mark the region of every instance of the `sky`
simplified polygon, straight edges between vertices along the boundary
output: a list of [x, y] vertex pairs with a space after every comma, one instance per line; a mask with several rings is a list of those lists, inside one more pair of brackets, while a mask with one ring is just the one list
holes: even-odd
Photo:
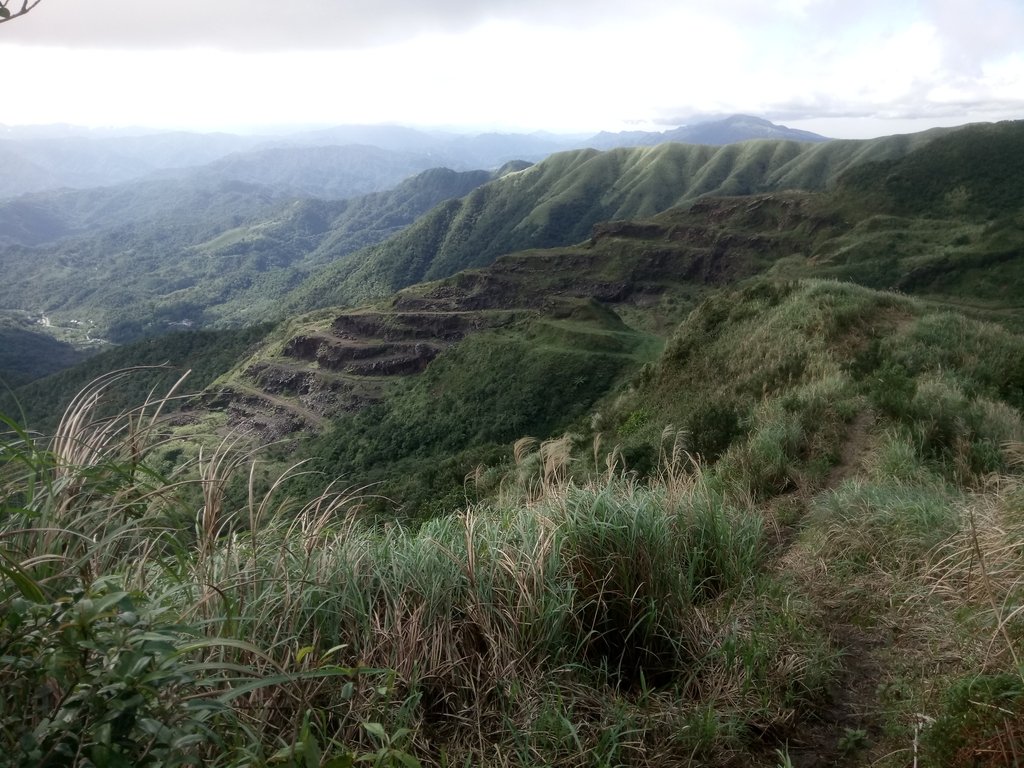
[[236, 131], [350, 124], [385, 123], [479, 131], [545, 131], [586, 134], [604, 130], [665, 130], [709, 115], [750, 114], [840, 138], [863, 138], [973, 122], [1024, 118], [1024, 0], [513, 0], [43, 0], [28, 15], [0, 25], [0, 124], [69, 124]]

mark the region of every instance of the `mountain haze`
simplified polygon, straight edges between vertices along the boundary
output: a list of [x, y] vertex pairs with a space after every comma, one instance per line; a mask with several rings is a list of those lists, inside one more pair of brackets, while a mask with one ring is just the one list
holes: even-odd
[[723, 119], [703, 121], [660, 132], [630, 131], [616, 133], [602, 132], [587, 141], [587, 145], [599, 149], [607, 149], [626, 146], [650, 146], [667, 142], [672, 142], [718, 146], [757, 139], [774, 139], [816, 143], [830, 141], [827, 137], [811, 132], [777, 125], [765, 119], [746, 115], [734, 115]]
[[99, 131], [87, 132], [58, 128], [20, 129], [0, 127], [0, 199], [25, 193], [64, 188], [87, 188], [113, 185], [136, 179], [165, 168], [203, 165], [233, 152], [243, 151], [259, 143], [260, 139], [226, 134], [205, 134], [181, 132], [143, 133], [136, 135], [112, 135]]
[[554, 152], [580, 146], [581, 138], [543, 134], [460, 134], [383, 125], [352, 125], [272, 135], [248, 135], [84, 130], [60, 126], [28, 128], [0, 127], [0, 200], [27, 193], [68, 188], [83, 189], [110, 186], [147, 178], [199, 176], [204, 180], [242, 180], [281, 186], [281, 191], [331, 197], [345, 197], [379, 191], [420, 170], [443, 166], [462, 171], [480, 168], [491, 170], [513, 160], [537, 161]]
[[[0, 288], [0, 308], [53, 315], [53, 322], [86, 324], [94, 335], [121, 342], [182, 327], [253, 323], [281, 315], [275, 302], [315, 268], [394, 234], [444, 199], [462, 196], [496, 175], [486, 171], [463, 172], [435, 168], [402, 182], [391, 190], [346, 200], [289, 199], [268, 187], [234, 180], [197, 184], [174, 180], [137, 182], [101, 190], [42, 193], [0, 203], [0, 221], [9, 221], [11, 234], [40, 244], [0, 246], [0, 265], [7, 279]], [[90, 229], [100, 231], [71, 238], [70, 233]]]

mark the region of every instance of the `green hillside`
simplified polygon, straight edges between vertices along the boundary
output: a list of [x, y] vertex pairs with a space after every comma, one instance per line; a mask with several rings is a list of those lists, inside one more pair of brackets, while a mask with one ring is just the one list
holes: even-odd
[[[538, 765], [904, 765], [906, 744], [914, 744], [921, 765], [959, 765], [979, 752], [1010, 765], [1024, 705], [1019, 614], [1024, 372], [1006, 365], [1024, 358], [1021, 335], [903, 296], [830, 281], [759, 279], [701, 301], [655, 358], [594, 412], [582, 405], [610, 380], [595, 362], [636, 355], [635, 336], [608, 312], [586, 304], [562, 317], [472, 336], [438, 359], [383, 410], [367, 411], [334, 449], [357, 460], [373, 441], [386, 456], [423, 456], [439, 476], [463, 473], [457, 448], [471, 423], [483, 442], [518, 433], [504, 418], [523, 413], [538, 430], [574, 420], [575, 432], [544, 442], [524, 440], [497, 455], [478, 441], [460, 496], [436, 496], [432, 517], [415, 526], [366, 518], [373, 488], [337, 497], [295, 496], [300, 482], [262, 496], [260, 470], [218, 453], [164, 481], [152, 474], [153, 461], [189, 447], [164, 436], [150, 455], [144, 430], [124, 444], [108, 436], [86, 466], [33, 450], [15, 434], [4, 445], [5, 500], [3, 594], [9, 620], [0, 634], [19, 662], [1, 661], [7, 754], [31, 757], [66, 743], [125, 756], [187, 754], [232, 765], [274, 765], [278, 754], [326, 754], [343, 761], [384, 753], [404, 765]], [[42, 699], [34, 693], [44, 684], [76, 687], [73, 701]], [[91, 720], [127, 711], [111, 687], [135, 701], [115, 732]], [[158, 671], [141, 678], [104, 659], [127, 657]], [[97, 445], [83, 425], [65, 445]], [[22, 631], [27, 621], [65, 630]], [[231, 480], [251, 490], [234, 501]], [[266, 719], [252, 719], [274, 695]]]
[[[50, 365], [29, 382], [6, 382], [12, 389], [0, 392], [0, 413], [16, 415], [37, 430], [46, 433], [52, 432], [75, 396], [93, 381], [109, 373], [137, 368], [142, 369], [121, 381], [116, 388], [106, 394], [98, 415], [110, 415], [128, 410], [144, 400], [151, 391], [164, 391], [188, 371], [188, 379], [179, 395], [200, 392], [267, 335], [270, 326], [260, 325], [242, 329], [211, 331], [180, 331], [95, 353], [85, 360], [79, 351], [71, 361], [55, 356], [46, 342], [51, 337], [35, 335], [31, 341], [40, 356], [46, 355]], [[165, 411], [176, 411], [185, 405], [187, 398], [166, 404]], [[32, 360], [31, 353], [14, 347], [11, 352], [20, 352]]]
[[[399, 288], [491, 262], [496, 255], [522, 249], [580, 242], [598, 221], [650, 215], [707, 194], [741, 194], [774, 189], [819, 189], [828, 186], [838, 173], [855, 164], [892, 159], [933, 138], [932, 133], [862, 142], [830, 142], [818, 145], [763, 141], [716, 148], [673, 144], [601, 153], [591, 150], [555, 155], [532, 169], [514, 165], [500, 170], [490, 185], [484, 172], [428, 171], [387, 192], [347, 201], [280, 201], [280, 190], [239, 180], [216, 182], [249, 155], [226, 159], [206, 171], [211, 178], [139, 182], [97, 191], [49, 193], [6, 201], [0, 208], [5, 236], [27, 244], [0, 248], [0, 267], [6, 276], [0, 306], [49, 316], [67, 328], [73, 322], [90, 328], [92, 336], [122, 342], [179, 328], [247, 324], [315, 308], [382, 297]], [[310, 149], [306, 165], [328, 173], [332, 164]], [[288, 186], [269, 164], [258, 179]], [[395, 234], [444, 199], [449, 201], [422, 218], [404, 237]]]
[[[878, 142], [813, 145], [751, 144], [725, 149], [662, 147], [673, 164], [645, 163], [628, 151], [573, 153], [506, 176], [440, 208], [366, 257], [384, 257], [365, 296], [401, 280], [434, 276], [366, 304], [299, 313], [264, 331], [180, 336], [179, 358], [193, 360], [208, 388], [165, 421], [135, 411], [109, 421], [84, 397], [50, 442], [38, 442], [9, 420], [0, 445], [0, 749], [23, 765], [80, 754], [110, 764], [505, 766], [860, 766], [876, 768], [1015, 765], [1024, 749], [1024, 307], [1020, 305], [1024, 188], [1010, 180], [1024, 151], [1024, 124], [1010, 123]], [[449, 275], [407, 232], [461, 252], [456, 236], [543, 237], [558, 205], [590, 200], [577, 214], [651, 204], [632, 217], [594, 222], [572, 243], [497, 253]], [[665, 188], [696, 177], [708, 192], [727, 184], [751, 193], [672, 202]], [[515, 184], [536, 189], [538, 202], [504, 224], [497, 211], [518, 211]], [[820, 179], [812, 190], [764, 186], [779, 173]], [[107, 366], [128, 351], [149, 362], [157, 344], [110, 351]], [[233, 234], [209, 248], [235, 248]]]
[[[186, 327], [237, 326], [279, 317], [278, 299], [315, 267], [394, 234], [442, 200], [463, 195], [493, 177], [490, 172], [456, 172], [436, 168], [399, 184], [395, 189], [345, 201], [302, 200], [282, 201], [266, 189], [236, 182], [206, 194], [174, 184], [135, 185], [93, 194], [84, 216], [92, 222], [105, 206], [118, 207], [125, 197], [136, 221], [85, 237], [72, 238], [32, 248], [25, 246], [0, 247], [0, 266], [6, 278], [0, 290], [0, 307], [50, 315], [56, 325], [87, 324], [93, 335], [121, 343]], [[24, 198], [7, 203], [7, 214], [22, 217], [28, 201]], [[67, 193], [68, 199], [84, 207], [85, 193]], [[201, 213], [186, 217], [186, 209]]]
[[46, 333], [42, 333], [26, 317], [16, 315], [0, 317], [0, 386], [13, 387], [72, 366], [84, 358], [85, 354], [70, 343], [61, 341]]
[[416, 282], [444, 277], [465, 268], [484, 266], [501, 254], [529, 248], [567, 245], [585, 240], [596, 222], [649, 216], [707, 195], [743, 195], [776, 190], [825, 190], [842, 172], [860, 163], [897, 158], [939, 134], [929, 133], [864, 141], [834, 141], [821, 144], [804, 144], [786, 141], [754, 141], [720, 147], [674, 144], [606, 151], [586, 150], [556, 154], [520, 173], [511, 174], [482, 187], [462, 199], [439, 206], [398, 237], [324, 267], [290, 295], [285, 305], [295, 312], [323, 306], [348, 305], [382, 297]]

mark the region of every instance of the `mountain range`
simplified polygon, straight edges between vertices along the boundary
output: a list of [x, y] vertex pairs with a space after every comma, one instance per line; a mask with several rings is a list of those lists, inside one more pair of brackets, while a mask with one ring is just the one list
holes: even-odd
[[[480, 170], [423, 169], [381, 192], [314, 198], [302, 186], [335, 183], [311, 158], [348, 157], [355, 169], [388, 168], [397, 155], [358, 155], [315, 147], [264, 148], [202, 167], [95, 191], [42, 192], [3, 202], [1, 357], [18, 385], [0, 395], [5, 428], [0, 453], [0, 598], [9, 618], [0, 624], [0, 677], [15, 727], [0, 729], [0, 747], [37, 756], [89, 742], [89, 755], [205, 756], [227, 765], [301, 764], [737, 766], [1011, 765], [1017, 758], [1024, 719], [1022, 548], [1024, 525], [1024, 122], [1001, 122], [864, 141], [756, 140], [572, 149]], [[139, 405], [193, 372], [166, 402]], [[75, 363], [76, 345], [104, 348]]]
[[[447, 167], [457, 170], [494, 169], [513, 160], [534, 162], [559, 151], [583, 147], [606, 148], [677, 141], [718, 145], [757, 138], [786, 138], [801, 141], [825, 140], [811, 133], [787, 129], [754, 117], [735, 116], [663, 132], [603, 133], [593, 137], [549, 134], [459, 134], [398, 126], [354, 125], [270, 135], [199, 134], [183, 132], [88, 130], [67, 126], [15, 127], [0, 125], [0, 199], [51, 189], [108, 186], [170, 173], [179, 176], [219, 160], [222, 164], [205, 172], [207, 176], [228, 175], [235, 180], [291, 182], [298, 188], [319, 196], [350, 195], [350, 191], [327, 182], [331, 170], [343, 168], [325, 148], [366, 147], [369, 159], [357, 158], [358, 150], [347, 150], [349, 162], [386, 163], [396, 169], [407, 163], [407, 175], [432, 167]], [[387, 184], [373, 189], [362, 188], [359, 193], [386, 189]], [[283, 172], [291, 178], [275, 178]]]
[[[256, 322], [321, 306], [353, 303], [467, 267], [485, 264], [502, 252], [576, 242], [586, 237], [596, 221], [655, 213], [705, 194], [739, 194], [776, 189], [820, 189], [845, 166], [871, 158], [899, 156], [931, 135], [862, 142], [805, 143], [773, 140], [723, 146], [668, 144], [608, 151], [580, 150], [556, 153], [533, 167], [506, 164], [490, 175], [433, 171], [410, 179], [386, 194], [359, 197], [356, 193], [388, 184], [415, 166], [390, 164], [397, 157], [389, 150], [355, 147], [270, 149], [224, 159], [173, 177], [92, 190], [41, 193], [0, 202], [0, 232], [12, 244], [0, 252], [7, 279], [0, 306], [89, 328], [90, 337], [123, 341], [185, 325], [195, 327]], [[404, 236], [365, 253], [358, 250], [388, 238], [445, 199]], [[330, 199], [317, 201], [294, 196], [327, 187], [334, 189]], [[722, 131], [735, 130], [736, 120], [720, 124]]]

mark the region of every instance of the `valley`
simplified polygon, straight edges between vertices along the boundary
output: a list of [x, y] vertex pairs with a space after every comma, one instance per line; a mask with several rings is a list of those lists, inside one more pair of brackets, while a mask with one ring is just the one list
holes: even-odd
[[[1020, 556], [1024, 517], [1024, 123], [1010, 121], [854, 142], [791, 136], [688, 145], [639, 134], [604, 138], [608, 146], [497, 160], [481, 171], [417, 168], [388, 188], [317, 197], [339, 177], [317, 149], [318, 190], [299, 180], [300, 162], [265, 163], [262, 178], [213, 177], [244, 158], [218, 159], [200, 175], [0, 200], [3, 325], [0, 570], [2, 660], [4, 748], [32, 758], [76, 747], [130, 762], [187, 750], [195, 761], [229, 765], [742, 766], [1011, 765], [1024, 748], [1024, 595]], [[73, 319], [115, 345], [84, 358], [81, 338], [53, 336]], [[749, 119], [723, 121], [726, 130], [769, 130]], [[67, 695], [39, 698], [40, 685]]]

